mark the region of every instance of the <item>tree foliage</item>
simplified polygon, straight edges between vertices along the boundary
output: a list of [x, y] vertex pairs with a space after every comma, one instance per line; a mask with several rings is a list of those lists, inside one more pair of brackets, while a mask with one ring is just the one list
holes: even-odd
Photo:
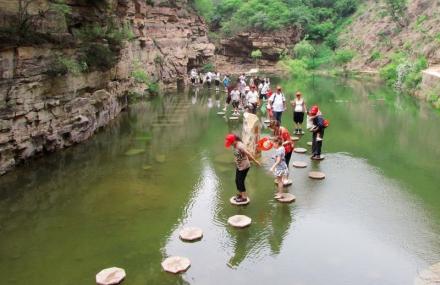
[[236, 0], [193, 0], [195, 8], [210, 22], [212, 28], [217, 29], [226, 34], [232, 34], [247, 30], [270, 31], [290, 26], [294, 26], [304, 31], [312, 40], [322, 40], [334, 30], [336, 24], [344, 18], [352, 14], [356, 9], [359, 0], [337, 0], [333, 1], [325, 0], [250, 0], [246, 1]]

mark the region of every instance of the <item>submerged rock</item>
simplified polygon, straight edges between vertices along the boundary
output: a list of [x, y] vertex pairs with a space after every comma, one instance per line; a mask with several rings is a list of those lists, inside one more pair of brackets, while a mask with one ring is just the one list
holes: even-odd
[[164, 163], [166, 160], [166, 156], [162, 154], [159, 154], [155, 156], [156, 161], [160, 163]]
[[414, 285], [440, 285], [440, 262], [431, 266], [427, 269], [420, 272], [418, 276], [415, 278]]
[[112, 267], [103, 270], [99, 272], [96, 276], [96, 283], [99, 285], [112, 285], [119, 284], [125, 279], [126, 275], [125, 270], [116, 267]]
[[128, 150], [126, 153], [125, 151], [125, 155], [130, 156], [138, 155], [144, 153], [145, 151], [145, 149], [132, 149]]
[[200, 240], [203, 236], [203, 230], [197, 227], [186, 227], [180, 231], [179, 236], [182, 240], [187, 241], [193, 241]]
[[303, 148], [294, 148], [294, 152], [299, 153], [306, 153], [307, 151], [307, 149]]
[[235, 215], [231, 217], [227, 221], [229, 225], [230, 225], [237, 228], [242, 228], [246, 227], [250, 225], [252, 221], [252, 219], [244, 215]]
[[179, 273], [184, 272], [190, 267], [191, 263], [189, 259], [185, 257], [175, 256], [171, 256], [173, 257], [169, 257], [162, 262], [161, 264], [163, 269], [167, 272], [173, 273], [175, 274]]

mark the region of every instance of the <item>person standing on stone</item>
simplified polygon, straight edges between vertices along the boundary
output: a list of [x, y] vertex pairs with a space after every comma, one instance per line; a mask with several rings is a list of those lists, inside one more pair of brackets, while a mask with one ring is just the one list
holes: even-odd
[[281, 124], [282, 113], [285, 111], [286, 107], [286, 102], [284, 94], [283, 94], [280, 86], [277, 86], [276, 92], [273, 94], [269, 100], [269, 102], [271, 106], [273, 114], [275, 120], [279, 121]]
[[220, 73], [218, 72], [216, 72], [214, 76], [215, 87], [215, 91], [218, 92], [219, 92], [220, 88], [219, 90], [220, 82]]
[[225, 75], [223, 79], [223, 83], [225, 90], [225, 92], [228, 92], [228, 88], [231, 82], [231, 80], [229, 76], [230, 75]]
[[247, 101], [249, 106], [250, 104], [251, 108], [251, 113], [256, 114], [257, 107], [258, 101], [258, 97], [259, 99], [258, 93], [256, 90], [256, 89], [255, 85], [251, 85], [251, 89], [247, 94]]
[[231, 91], [230, 95], [231, 101], [232, 106], [234, 110], [233, 113], [233, 115], [239, 115], [238, 108], [239, 108], [240, 100], [240, 93], [237, 86], [235, 86], [235, 88]]
[[302, 126], [304, 119], [304, 115], [306, 111], [306, 107], [304, 99], [302, 98], [302, 94], [298, 91], [297, 90], [295, 100], [291, 101], [291, 104], [294, 112], [293, 113], [293, 118], [295, 125], [295, 134], [301, 135], [305, 133], [302, 130]]
[[209, 72], [206, 74], [205, 81], [207, 83], [208, 89], [211, 89], [212, 73], [210, 72]]
[[322, 140], [324, 135], [325, 124], [324, 119], [320, 113], [320, 111], [317, 105], [313, 105], [315, 106], [312, 106], [309, 112], [309, 116], [311, 116], [314, 127], [311, 129], [312, 135], [312, 155], [311, 159], [317, 159], [317, 160], [321, 159]]
[[257, 166], [260, 166], [260, 164], [246, 149], [241, 139], [237, 135], [233, 134], [228, 134], [225, 138], [225, 147], [229, 148], [232, 144], [233, 148], [234, 157], [236, 165], [236, 173], [235, 180], [236, 186], [238, 193], [234, 199], [238, 203], [247, 201], [248, 197], [246, 192], [245, 181], [248, 172], [250, 168], [250, 160], [254, 161]]
[[[273, 136], [280, 139], [283, 147], [284, 147], [285, 151], [285, 160], [288, 167], [289, 167], [289, 165], [292, 154], [294, 147], [294, 143], [292, 140], [289, 132], [288, 129], [280, 125], [279, 121], [274, 120], [270, 122], [269, 129], [270, 127], [273, 131]], [[288, 177], [284, 177], [284, 182], [288, 181]]]
[[282, 141], [280, 138], [276, 137], [273, 141], [273, 143], [275, 151], [275, 162], [270, 169], [274, 174], [275, 175], [278, 187], [277, 188], [277, 193], [275, 196], [276, 200], [277, 199], [281, 198], [283, 194], [284, 184], [284, 177], [288, 177], [289, 173], [287, 164], [285, 160], [285, 149], [282, 145]]

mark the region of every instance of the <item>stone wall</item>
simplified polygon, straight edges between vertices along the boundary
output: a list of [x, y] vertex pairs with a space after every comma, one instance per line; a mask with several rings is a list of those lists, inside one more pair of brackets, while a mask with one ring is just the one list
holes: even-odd
[[[103, 6], [89, 6], [89, 2], [81, 0], [67, 0], [72, 10], [71, 15], [60, 23], [59, 15], [52, 15], [36, 25], [36, 29], [61, 40], [64, 44], [49, 43], [21, 46], [2, 44], [0, 50], [0, 175], [12, 169], [15, 165], [37, 154], [54, 151], [83, 141], [89, 138], [100, 128], [105, 126], [127, 106], [127, 97], [130, 91], [144, 91], [145, 85], [135, 83], [131, 76], [133, 68], [141, 68], [152, 78], [159, 80], [164, 87], [175, 87], [186, 78], [187, 71], [194, 66], [200, 66], [214, 54], [214, 46], [208, 41], [206, 25], [188, 5], [187, 1], [149, 1], [155, 5], [147, 5], [145, 0], [106, 0]], [[93, 22], [100, 21], [106, 17], [116, 17], [117, 21], [130, 23], [135, 35], [134, 39], [123, 44], [116, 66], [105, 71], [93, 71], [73, 75], [53, 76], [47, 75], [57, 55], [75, 56], [78, 51], [75, 44], [65, 44], [73, 40], [72, 27], [76, 27], [86, 21]], [[9, 23], [15, 12], [15, 7], [8, 0], [0, 0], [0, 6], [7, 3], [7, 9], [0, 11], [0, 27]], [[47, 6], [48, 1], [38, 0], [30, 12], [37, 13], [39, 8]]]

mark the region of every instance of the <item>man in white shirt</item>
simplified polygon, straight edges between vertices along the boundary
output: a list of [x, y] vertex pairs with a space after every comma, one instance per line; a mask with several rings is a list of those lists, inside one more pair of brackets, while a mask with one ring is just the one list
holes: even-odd
[[237, 86], [231, 91], [231, 102], [232, 106], [234, 109], [233, 115], [239, 115], [238, 110], [240, 99], [240, 93]]
[[284, 94], [283, 94], [280, 86], [277, 86], [277, 88], [276, 93], [273, 94], [269, 100], [269, 102], [272, 108], [273, 113], [275, 120], [279, 121], [281, 124], [281, 120], [282, 114], [286, 108], [285, 98]]
[[247, 101], [252, 107], [251, 111], [254, 115], [256, 113], [257, 105], [259, 96], [258, 95], [258, 91], [257, 93], [255, 85], [252, 85], [250, 89], [251, 89], [247, 94]]

